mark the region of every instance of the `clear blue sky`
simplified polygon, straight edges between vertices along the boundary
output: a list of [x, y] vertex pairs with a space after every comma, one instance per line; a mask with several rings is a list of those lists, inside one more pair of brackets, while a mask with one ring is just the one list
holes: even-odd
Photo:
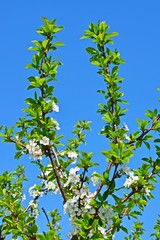
[[[102, 88], [103, 84], [101, 77], [96, 75], [96, 67], [91, 66], [89, 62], [89, 57], [84, 49], [90, 45], [90, 41], [80, 40], [84, 29], [87, 29], [89, 23], [104, 19], [110, 26], [110, 30], [119, 32], [119, 36], [114, 39], [116, 48], [121, 52], [121, 56], [125, 59], [126, 64], [121, 67], [120, 75], [125, 78], [123, 85], [123, 89], [125, 93], [124, 97], [129, 103], [129, 110], [125, 121], [131, 130], [135, 130], [137, 126], [135, 118], [142, 118], [146, 109], [158, 108], [158, 93], [155, 88], [160, 87], [160, 77], [159, 73], [160, 65], [160, 1], [138, 0], [133, 1], [123, 0], [113, 0], [115, 1], [101, 0], [97, 1], [93, 0], [69, 1], [63, 0], [59, 1], [49, 0], [44, 1], [40, 0], [16, 1], [1, 1], [0, 18], [0, 27], [1, 31], [0, 46], [0, 81], [1, 85], [0, 104], [0, 125], [4, 124], [8, 126], [13, 125], [22, 114], [21, 109], [24, 108], [24, 99], [28, 97], [28, 93], [26, 89], [28, 85], [27, 78], [31, 72], [25, 69], [25, 65], [30, 62], [32, 53], [27, 50], [33, 40], [37, 38], [35, 31], [42, 23], [41, 17], [45, 16], [50, 19], [57, 18], [57, 24], [65, 26], [63, 32], [58, 35], [58, 39], [64, 42], [66, 46], [57, 51], [64, 66], [59, 69], [58, 78], [60, 83], [57, 83], [56, 94], [60, 102], [60, 113], [56, 115], [61, 126], [61, 132], [68, 137], [76, 121], [80, 119], [91, 120], [93, 131], [89, 135], [88, 140], [87, 151], [95, 151], [95, 159], [98, 155], [100, 150], [104, 150], [106, 143], [103, 138], [96, 135], [103, 126], [100, 117], [96, 113], [98, 103], [101, 101], [101, 97], [96, 93], [97, 89]], [[13, 159], [14, 153], [14, 147], [5, 143], [0, 143], [0, 159], [1, 171], [15, 169], [17, 162]], [[158, 186], [155, 193], [157, 199], [151, 202], [151, 204], [145, 212], [145, 218], [148, 218], [148, 223], [144, 226], [148, 229], [144, 239], [149, 239], [149, 233], [156, 215], [156, 211], [160, 213], [159, 205], [160, 187]], [[22, 159], [19, 163], [27, 164], [29, 166], [28, 159]], [[142, 156], [150, 154], [144, 147], [144, 151], [140, 153]], [[34, 184], [34, 171], [31, 175], [32, 181], [29, 186]], [[136, 166], [138, 159], [134, 159], [131, 166]], [[120, 236], [115, 240], [121, 240], [124, 236]], [[29, 178], [31, 171], [27, 171]], [[153, 212], [154, 207], [155, 215]]]

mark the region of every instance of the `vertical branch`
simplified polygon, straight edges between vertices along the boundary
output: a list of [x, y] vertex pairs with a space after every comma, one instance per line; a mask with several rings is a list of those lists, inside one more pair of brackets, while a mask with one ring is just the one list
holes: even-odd
[[50, 159], [52, 165], [53, 171], [55, 175], [57, 182], [59, 188], [61, 193], [64, 200], [65, 203], [67, 200], [66, 193], [65, 195], [64, 189], [61, 183], [58, 171], [57, 170], [55, 162], [52, 156], [51, 152], [48, 152], [48, 155]]
[[47, 214], [45, 209], [42, 207], [42, 210], [47, 220], [48, 224], [50, 228], [50, 229], [54, 229], [53, 228], [50, 222]]
[[[94, 199], [96, 199], [98, 194], [99, 194], [104, 184], [102, 183], [100, 183], [96, 191], [96, 193], [94, 197]], [[111, 169], [112, 165], [112, 164], [110, 161], [106, 170], [107, 171], [109, 171]]]

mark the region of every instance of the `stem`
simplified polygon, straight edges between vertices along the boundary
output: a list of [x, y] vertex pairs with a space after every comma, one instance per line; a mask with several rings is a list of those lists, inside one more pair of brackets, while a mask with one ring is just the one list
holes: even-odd
[[42, 206], [42, 210], [47, 220], [48, 224], [50, 227], [50, 229], [54, 229], [53, 228], [50, 222], [47, 214], [44, 208]]
[[[85, 181], [85, 176], [86, 170], [84, 169], [82, 176], [81, 184], [78, 190], [80, 191], [83, 186], [84, 181], [85, 183], [84, 179]], [[80, 204], [80, 202], [81, 200], [79, 196], [78, 203], [79, 210], [81, 205]]]
[[[99, 194], [104, 184], [102, 183], [100, 183], [96, 191], [96, 193], [93, 199], [96, 199], [98, 194]], [[111, 169], [112, 165], [112, 164], [110, 161], [106, 170], [107, 171], [109, 171]]]
[[[136, 190], [132, 190], [123, 200], [122, 198], [122, 203], [126, 202], [133, 194], [137, 192]], [[117, 204], [117, 206], [118, 206], [118, 205]]]
[[[140, 135], [140, 136], [136, 138], [136, 141], [140, 140], [144, 139], [142, 138], [151, 131], [154, 130], [154, 126], [157, 121], [160, 120], [160, 115], [158, 115], [156, 119], [152, 122], [152, 124], [149, 128], [144, 130]], [[135, 141], [131, 141], [127, 144], [131, 144], [135, 142]]]
[[56, 165], [51, 153], [49, 152], [48, 151], [48, 155], [50, 159], [52, 165], [53, 171], [55, 175], [57, 182], [59, 188], [61, 193], [65, 203], [67, 200], [67, 198], [62, 185], [60, 179], [59, 174], [57, 170]]
[[56, 152], [54, 148], [55, 147], [52, 147], [52, 151], [55, 157], [58, 167], [60, 167], [60, 165], [58, 157]]

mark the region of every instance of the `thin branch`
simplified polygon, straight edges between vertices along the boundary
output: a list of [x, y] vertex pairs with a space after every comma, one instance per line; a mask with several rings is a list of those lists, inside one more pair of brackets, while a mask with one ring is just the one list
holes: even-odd
[[[96, 193], [94, 197], [94, 199], [96, 199], [98, 194], [99, 194], [104, 184], [102, 183], [100, 183], [96, 191]], [[110, 161], [106, 170], [107, 171], [109, 171], [111, 169], [112, 165], [112, 164]]]
[[[160, 115], [158, 115], [154, 120], [152, 123], [152, 124], [148, 129], [144, 129], [146, 130], [144, 131], [140, 134], [141, 135], [137, 137], [136, 140], [136, 141], [140, 140], [142, 140], [144, 136], [148, 134], [150, 131], [154, 130], [154, 126], [157, 121], [160, 120]], [[131, 141], [127, 144], [131, 144], [135, 142], [135, 141]]]
[[44, 208], [42, 206], [42, 210], [47, 220], [48, 224], [50, 227], [50, 229], [54, 229], [53, 228], [50, 222], [47, 214]]
[[[122, 203], [126, 202], [133, 194], [137, 192], [135, 189], [133, 190], [123, 199], [122, 198]], [[118, 205], [117, 204], [117, 206], [118, 206]]]
[[58, 167], [60, 167], [60, 165], [58, 157], [56, 152], [53, 146], [51, 151], [53, 152], [53, 153], [57, 163]]
[[51, 153], [49, 152], [48, 151], [48, 155], [50, 159], [54, 173], [57, 181], [58, 186], [63, 197], [65, 203], [67, 200], [67, 198], [62, 185], [60, 179], [59, 174], [57, 170], [56, 165], [53, 158]]

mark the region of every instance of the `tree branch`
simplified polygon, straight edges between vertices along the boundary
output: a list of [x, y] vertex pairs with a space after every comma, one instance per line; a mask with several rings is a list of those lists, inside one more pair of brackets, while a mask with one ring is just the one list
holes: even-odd
[[[54, 173], [57, 181], [58, 186], [63, 197], [65, 203], [67, 200], [67, 198], [62, 185], [60, 179], [59, 174], [57, 170], [55, 162], [50, 151], [49, 150], [48, 155], [49, 157], [51, 162]], [[54, 155], [56, 159], [56, 155], [54, 153]], [[55, 153], [55, 151], [52, 152]]]

